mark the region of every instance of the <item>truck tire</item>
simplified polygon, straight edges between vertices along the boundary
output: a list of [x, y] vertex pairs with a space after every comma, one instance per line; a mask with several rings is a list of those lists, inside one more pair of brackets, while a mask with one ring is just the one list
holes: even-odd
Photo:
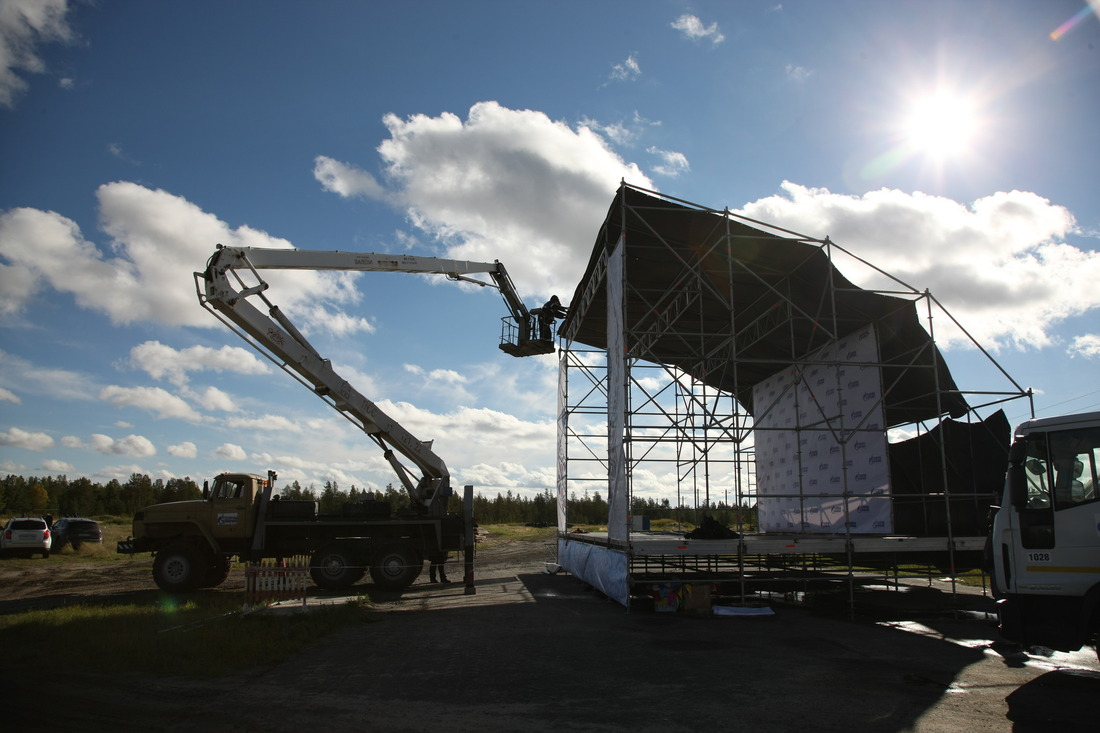
[[385, 546], [375, 553], [371, 563], [370, 574], [373, 581], [377, 586], [387, 590], [401, 590], [411, 585], [421, 574], [423, 567], [423, 559], [416, 550], [405, 544], [399, 543]]
[[352, 552], [342, 545], [333, 544], [320, 549], [312, 556], [310, 564], [310, 575], [316, 585], [320, 588], [327, 590], [337, 590], [349, 587], [359, 581], [365, 575], [365, 570]]
[[153, 563], [153, 575], [156, 585], [164, 591], [177, 593], [190, 591], [200, 587], [206, 576], [206, 560], [198, 549], [186, 543], [175, 543], [158, 552]]

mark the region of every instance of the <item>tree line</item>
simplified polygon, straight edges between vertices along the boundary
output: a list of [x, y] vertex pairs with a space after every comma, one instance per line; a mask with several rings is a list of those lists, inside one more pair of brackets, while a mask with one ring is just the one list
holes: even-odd
[[[131, 517], [138, 509], [152, 504], [202, 498], [202, 488], [192, 478], [152, 479], [149, 475], [134, 473], [125, 483], [113, 479], [104, 484], [83, 477], [71, 480], [64, 476], [22, 476], [9, 474], [0, 483], [0, 515], [119, 517]], [[482, 524], [543, 524], [553, 527], [557, 521], [557, 496], [550, 488], [533, 495], [514, 494], [511, 490], [489, 497], [475, 493], [473, 510], [475, 519]], [[726, 526], [752, 525], [755, 521], [755, 509], [718, 502], [706, 507], [673, 506], [668, 500], [634, 497], [631, 501], [630, 513], [635, 516], [648, 516], [651, 520], [668, 519], [697, 526], [706, 514]], [[408, 502], [407, 495], [390, 484], [382, 491], [362, 490], [353, 485], [347, 491], [331, 480], [318, 489], [312, 485], [304, 487], [296, 480], [276, 491], [282, 499], [316, 501], [321, 514], [338, 514], [345, 504], [372, 498], [388, 502], [393, 508]], [[606, 525], [609, 506], [600, 493], [586, 491], [580, 495], [572, 493], [568, 500], [568, 522], [573, 525]], [[450, 497], [448, 509], [456, 513], [463, 511], [460, 491]]]

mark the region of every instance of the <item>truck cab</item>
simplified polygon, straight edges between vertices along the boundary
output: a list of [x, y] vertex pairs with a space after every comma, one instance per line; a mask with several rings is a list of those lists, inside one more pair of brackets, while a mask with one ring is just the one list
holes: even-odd
[[246, 540], [252, 537], [260, 500], [267, 483], [264, 478], [254, 474], [233, 474], [223, 473], [215, 478], [208, 496], [212, 521], [209, 525], [212, 536], [224, 547], [231, 547], [238, 543], [233, 541]]
[[205, 538], [209, 547], [217, 547], [230, 552], [236, 552], [247, 549], [255, 526], [259, 500], [270, 480], [255, 474], [239, 474], [223, 473], [215, 478], [212, 486], [204, 487], [204, 499], [172, 502], [144, 507], [135, 514], [133, 522], [133, 541], [129, 551], [140, 552], [156, 550], [166, 542], [185, 536]]
[[1100, 627], [1100, 412], [1032, 420], [1019, 425], [1010, 454], [1002, 503], [995, 516], [992, 535], [993, 582], [1002, 636], [1012, 640], [1070, 652], [1093, 642]]

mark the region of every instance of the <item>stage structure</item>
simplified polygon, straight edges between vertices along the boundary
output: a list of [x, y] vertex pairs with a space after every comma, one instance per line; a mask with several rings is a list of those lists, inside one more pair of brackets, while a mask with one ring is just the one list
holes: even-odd
[[[841, 559], [846, 568], [896, 556], [931, 558], [949, 572], [982, 554], [989, 505], [996, 502], [1006, 463], [1010, 429], [1001, 404], [1031, 397], [984, 351], [991, 379], [1006, 385], [1000, 390], [960, 390], [935, 342], [934, 325], [957, 339], [970, 338], [928, 291], [918, 291], [831, 241], [797, 234], [731, 213], [699, 206], [623, 183], [615, 196], [559, 332], [558, 457], [558, 564], [622, 604], [659, 586], [678, 590], [736, 586], [741, 597], [775, 577], [767, 568], [816, 566]], [[569, 498], [591, 493], [607, 496], [607, 532], [570, 532]], [[694, 533], [648, 531], [642, 514], [655, 506], [691, 519]], [[737, 521], [733, 529], [707, 519], [720, 510]]]

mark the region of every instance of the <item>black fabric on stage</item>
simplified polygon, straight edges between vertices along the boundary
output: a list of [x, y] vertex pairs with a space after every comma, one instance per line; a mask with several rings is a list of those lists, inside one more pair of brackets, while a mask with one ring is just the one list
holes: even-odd
[[948, 420], [915, 438], [889, 445], [895, 533], [910, 535], [946, 535], [947, 522], [945, 500], [950, 504], [952, 534], [979, 536], [986, 533], [990, 506], [997, 503], [1003, 488], [1012, 428], [1002, 410], [979, 422], [970, 423]]

